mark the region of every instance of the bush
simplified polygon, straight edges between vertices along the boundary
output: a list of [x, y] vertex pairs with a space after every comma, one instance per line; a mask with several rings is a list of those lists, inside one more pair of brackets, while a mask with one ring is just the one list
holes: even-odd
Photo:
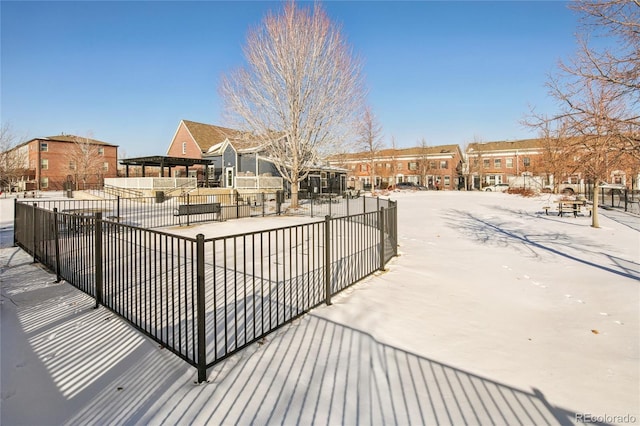
[[520, 195], [524, 197], [531, 197], [537, 194], [530, 188], [509, 188], [506, 193]]

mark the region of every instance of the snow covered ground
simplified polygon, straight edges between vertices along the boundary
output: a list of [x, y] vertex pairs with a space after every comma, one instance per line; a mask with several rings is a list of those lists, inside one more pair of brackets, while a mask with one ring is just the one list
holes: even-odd
[[[399, 202], [399, 257], [391, 261], [386, 272], [370, 277], [335, 298], [333, 306], [323, 306], [209, 370], [209, 383], [195, 385], [196, 371], [103, 308], [93, 309], [93, 300], [41, 268], [19, 249], [9, 247], [12, 214], [9, 201], [0, 200], [0, 237], [6, 248], [0, 249], [1, 307], [1, 425], [127, 424], [573, 424], [588, 419], [610, 424], [640, 423], [640, 217], [602, 210], [599, 229], [590, 228], [590, 218], [545, 216], [541, 208], [550, 196], [527, 198], [502, 193], [432, 192], [392, 193]], [[211, 234], [221, 226], [218, 222], [191, 227], [188, 232]], [[266, 226], [283, 223], [283, 218], [270, 218]], [[242, 220], [224, 224], [244, 228]]]

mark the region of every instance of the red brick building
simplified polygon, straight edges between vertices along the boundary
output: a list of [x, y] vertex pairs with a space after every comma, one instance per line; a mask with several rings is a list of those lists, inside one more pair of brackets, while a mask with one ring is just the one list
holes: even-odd
[[19, 154], [14, 158], [19, 158], [22, 163], [22, 175], [14, 184], [13, 190], [21, 191], [42, 190], [61, 190], [68, 186], [71, 189], [82, 189], [102, 186], [104, 178], [117, 177], [117, 152], [118, 146], [92, 139], [70, 135], [60, 135], [33, 139], [15, 147], [11, 150]]
[[399, 149], [384, 149], [377, 152], [373, 156], [366, 152], [344, 154], [330, 158], [329, 163], [333, 166], [342, 167], [348, 170], [348, 180], [350, 185], [356, 187], [361, 186], [368, 187], [371, 183], [371, 168], [374, 168], [373, 175], [375, 188], [383, 189], [401, 182], [411, 182], [434, 189], [457, 190], [464, 186], [463, 172], [463, 155], [458, 145], [443, 145], [439, 146], [416, 147]]

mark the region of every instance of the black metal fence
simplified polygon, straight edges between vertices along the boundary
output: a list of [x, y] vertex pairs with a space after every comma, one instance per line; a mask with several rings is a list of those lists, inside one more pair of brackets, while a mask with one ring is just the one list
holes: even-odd
[[206, 381], [206, 369], [322, 303], [330, 304], [332, 296], [383, 267], [397, 252], [397, 204], [388, 200], [358, 200], [364, 210], [371, 203], [380, 209], [338, 217], [325, 216], [324, 220], [299, 225], [207, 239], [201, 234], [191, 238], [144, 228], [106, 218], [101, 210], [82, 215], [65, 205], [66, 211], [44, 209], [35, 204], [15, 203], [15, 243], [55, 272], [59, 280], [64, 279], [96, 299], [96, 307], [102, 305], [119, 314], [137, 328], [198, 369], [198, 381]]
[[[219, 220], [221, 221], [238, 218], [275, 215], [283, 213], [290, 207], [290, 199], [278, 199], [277, 194], [259, 193], [234, 193], [230, 194], [206, 195], [185, 195], [167, 198], [161, 197], [117, 197], [89, 200], [71, 198], [67, 199], [37, 199], [37, 206], [51, 211], [55, 208], [60, 212], [86, 216], [100, 212], [105, 220], [116, 221], [123, 224], [146, 228], [159, 228]], [[385, 199], [365, 197], [352, 198], [334, 195], [301, 199], [294, 214], [315, 217], [323, 217], [327, 215], [334, 217], [349, 216], [355, 214], [376, 211], [389, 206], [389, 201]], [[181, 206], [210, 205], [220, 204], [220, 212], [178, 214]]]
[[600, 188], [600, 196], [599, 198], [600, 206], [606, 208], [620, 209], [631, 213], [640, 214], [640, 191], [634, 191], [627, 189], [604, 188]]

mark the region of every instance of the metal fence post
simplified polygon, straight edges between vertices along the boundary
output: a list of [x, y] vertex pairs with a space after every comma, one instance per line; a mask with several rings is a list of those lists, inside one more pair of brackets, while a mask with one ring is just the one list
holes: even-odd
[[265, 217], [265, 192], [261, 193], [261, 198], [262, 212], [262, 216]]
[[119, 222], [120, 218], [120, 195], [118, 195], [117, 198], [117, 202], [116, 217]]
[[384, 272], [385, 263], [384, 253], [385, 243], [384, 231], [385, 233], [384, 206], [378, 210], [379, 235], [380, 239], [379, 246], [379, 255], [380, 259], [379, 270]]
[[380, 198], [378, 195], [376, 198], [376, 210], [379, 211], [380, 211]]
[[17, 214], [18, 210], [17, 209], [17, 198], [18, 197], [14, 198], [14, 219], [13, 224], [14, 222], [13, 242], [13, 247], [15, 247], [17, 246], [17, 242], [16, 235], [17, 228], [16, 224], [18, 224], [17, 217], [18, 217]]
[[36, 213], [37, 203], [33, 203], [32, 206], [33, 208], [32, 213], [33, 211], [32, 218], [32, 232], [33, 234], [32, 241], [33, 247], [32, 245], [33, 255], [33, 263], [37, 263], [36, 247], [37, 235], [37, 226]]
[[628, 210], [628, 189], [625, 188], [624, 193], [624, 211], [627, 212]]
[[349, 204], [351, 197], [352, 196], [348, 195], [346, 197], [346, 215], [347, 217], [350, 216], [349, 211]]
[[366, 198], [368, 197], [364, 196], [362, 197], [363, 199], [363, 213], [366, 213]]
[[330, 245], [331, 241], [330, 236], [330, 216], [326, 214], [325, 219], [325, 224], [324, 228], [325, 236], [325, 278], [324, 276], [325, 284], [325, 301], [326, 305], [332, 305], [331, 296], [331, 260]]
[[60, 252], [59, 241], [58, 218], [58, 209], [54, 207], [53, 211], [54, 223], [53, 229], [54, 235], [55, 253], [56, 282], [57, 283], [61, 282], [60, 265]]
[[102, 212], [97, 212], [94, 217], [95, 221], [95, 231], [94, 235], [95, 247], [95, 297], [96, 301], [95, 308], [98, 308], [103, 301], [103, 279], [102, 256]]
[[198, 355], [197, 363], [198, 377], [198, 383], [205, 382], [207, 378], [206, 371], [206, 323], [205, 318], [206, 314], [205, 305], [205, 270], [204, 266], [205, 260], [204, 239], [204, 235], [200, 233], [196, 237], [196, 251], [197, 273], [197, 333]]
[[187, 208], [186, 212], [187, 220], [187, 226], [191, 225], [190, 224], [190, 208], [188, 207], [190, 204], [190, 195], [188, 192], [186, 195], [186, 200]]

